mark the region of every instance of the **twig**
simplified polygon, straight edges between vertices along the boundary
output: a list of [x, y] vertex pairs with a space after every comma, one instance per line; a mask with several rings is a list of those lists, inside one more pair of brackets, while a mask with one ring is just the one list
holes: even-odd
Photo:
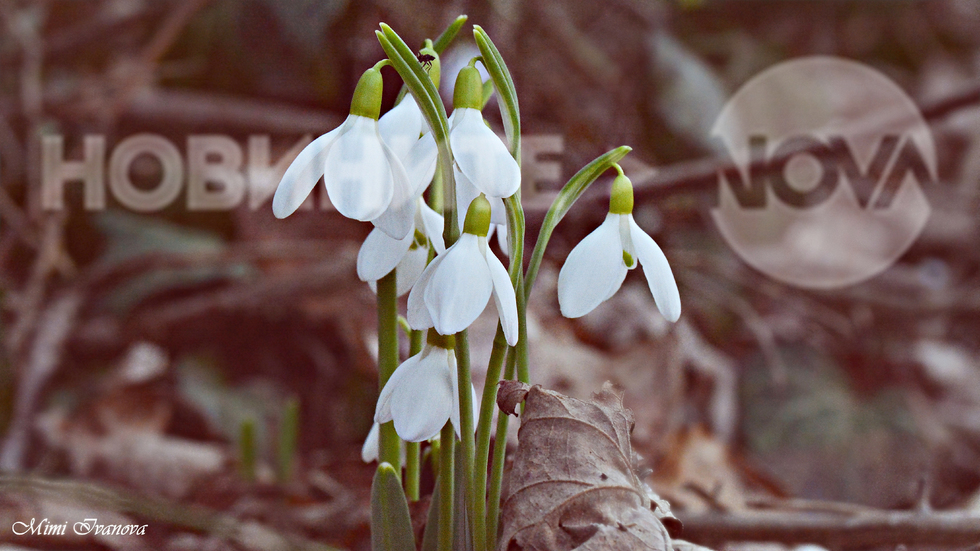
[[878, 513], [869, 512], [847, 516], [835, 514], [763, 512], [730, 514], [708, 513], [683, 516], [684, 537], [692, 541], [713, 545], [723, 542], [739, 541], [794, 543], [814, 543], [833, 549], [849, 549], [876, 546], [914, 545], [967, 546], [980, 542], [980, 515], [951, 512], [938, 512], [927, 514], [885, 511]]

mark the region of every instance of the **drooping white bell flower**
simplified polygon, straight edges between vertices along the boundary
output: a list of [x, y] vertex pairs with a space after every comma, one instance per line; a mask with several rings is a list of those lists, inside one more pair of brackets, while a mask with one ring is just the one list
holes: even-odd
[[[294, 212], [305, 200], [322, 175], [331, 202], [340, 213], [349, 218], [364, 221], [373, 221], [389, 210], [396, 212], [405, 208], [415, 192], [402, 162], [380, 136], [378, 125], [382, 87], [380, 68], [377, 64], [363, 74], [356, 87], [349, 116], [341, 126], [315, 140], [302, 150], [286, 171], [273, 197], [273, 211], [277, 218], [285, 218]], [[375, 224], [397, 240], [406, 236], [411, 228], [411, 218], [404, 216], [390, 216]]]
[[394, 421], [395, 432], [405, 441], [420, 442], [435, 437], [449, 419], [460, 435], [460, 412], [458, 394], [458, 377], [453, 335], [443, 336], [430, 331], [425, 345], [420, 353], [409, 358], [397, 367], [386, 383], [379, 396], [375, 414], [375, 423]]
[[407, 320], [413, 329], [434, 328], [441, 335], [452, 335], [467, 328], [482, 313], [492, 295], [508, 345], [516, 344], [518, 337], [518, 322], [515, 292], [506, 269], [487, 246], [486, 237], [490, 223], [490, 203], [482, 194], [470, 204], [465, 219], [464, 229], [458, 241], [432, 261], [419, 278], [409, 295]]
[[614, 294], [621, 286], [629, 269], [641, 265], [657, 307], [666, 319], [672, 322], [679, 318], [681, 311], [679, 292], [667, 259], [656, 242], [638, 226], [632, 217], [633, 199], [632, 184], [616, 165], [621, 174], [614, 181], [609, 212], [604, 222], [577, 245], [568, 256], [560, 272], [558, 282], [558, 296], [561, 312], [565, 317], [574, 318], [585, 315]]
[[440, 255], [445, 249], [442, 233], [443, 225], [443, 217], [425, 204], [421, 197], [415, 200], [417, 207], [412, 231], [403, 239], [394, 239], [376, 227], [367, 237], [359, 251], [357, 259], [357, 273], [360, 280], [370, 283], [372, 289], [376, 289], [376, 282], [396, 268], [397, 294], [400, 296], [409, 291], [422, 273], [428, 261], [430, 246]]
[[482, 89], [482, 80], [476, 67], [469, 66], [459, 72], [454, 91], [454, 105], [449, 138], [456, 166], [473, 186], [488, 197], [503, 198], [511, 196], [519, 189], [521, 180], [520, 168], [501, 140], [485, 123], [481, 111], [483, 103]]

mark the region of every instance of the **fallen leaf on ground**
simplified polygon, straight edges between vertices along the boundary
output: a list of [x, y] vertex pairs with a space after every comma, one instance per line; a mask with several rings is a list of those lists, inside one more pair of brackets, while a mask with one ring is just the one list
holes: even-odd
[[636, 463], [629, 436], [633, 426], [633, 413], [623, 408], [621, 394], [614, 392], [608, 383], [588, 401], [577, 400], [542, 388], [505, 380], [498, 391], [498, 404], [503, 411], [513, 414], [522, 400], [525, 404], [519, 435], [519, 448], [511, 471], [501, 515], [502, 536], [499, 541], [498, 551], [532, 550], [543, 551], [606, 549], [671, 551], [671, 540], [666, 529], [653, 511], [656, 507], [636, 473]]

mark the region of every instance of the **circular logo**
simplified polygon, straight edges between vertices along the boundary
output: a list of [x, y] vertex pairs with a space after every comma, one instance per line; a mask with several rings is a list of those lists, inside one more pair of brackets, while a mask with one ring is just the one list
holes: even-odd
[[773, 66], [752, 78], [728, 101], [712, 127], [712, 135], [729, 155], [730, 165], [719, 173], [718, 199], [711, 215], [727, 243], [751, 266], [784, 283], [806, 288], [831, 289], [854, 284], [875, 276], [893, 264], [919, 236], [931, 211], [922, 187], [936, 180], [936, 153], [931, 133], [916, 105], [892, 80], [868, 66], [841, 58], [818, 56], [796, 59]]

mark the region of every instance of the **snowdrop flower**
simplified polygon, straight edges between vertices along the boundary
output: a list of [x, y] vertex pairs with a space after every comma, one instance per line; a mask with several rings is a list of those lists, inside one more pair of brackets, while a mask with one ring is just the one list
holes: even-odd
[[507, 272], [501, 263], [487, 247], [486, 237], [490, 223], [490, 203], [481, 195], [471, 203], [466, 215], [463, 233], [455, 244], [432, 261], [419, 278], [408, 297], [408, 323], [414, 329], [434, 328], [441, 335], [452, 335], [468, 327], [481, 314], [492, 295], [508, 345], [516, 344], [518, 337], [518, 323], [515, 292]]
[[396, 368], [380, 393], [375, 414], [375, 423], [394, 421], [395, 429], [399, 437], [408, 442], [419, 442], [436, 437], [448, 419], [460, 435], [460, 418], [457, 365], [454, 350], [455, 338], [451, 335], [443, 336], [429, 330], [426, 344], [420, 353], [409, 358]]
[[620, 288], [628, 270], [642, 263], [644, 273], [657, 306], [666, 319], [672, 322], [679, 318], [681, 311], [679, 292], [667, 260], [659, 246], [637, 225], [632, 216], [633, 194], [631, 182], [616, 164], [619, 174], [613, 184], [609, 212], [604, 222], [584, 239], [572, 250], [560, 272], [558, 282], [558, 297], [562, 315], [571, 318], [583, 316], [608, 299]]
[[[349, 116], [341, 126], [315, 140], [302, 150], [286, 171], [273, 197], [273, 212], [277, 218], [284, 218], [294, 212], [305, 200], [322, 175], [331, 202], [340, 213], [349, 218], [364, 221], [372, 221], [387, 234], [396, 239], [404, 238], [410, 231], [412, 219], [405, 211], [415, 191], [402, 162], [380, 136], [378, 122], [382, 89], [381, 67], [386, 60], [363, 73], [355, 89]], [[381, 217], [387, 211], [400, 214]]]
[[367, 237], [359, 251], [357, 259], [357, 273], [360, 280], [368, 282], [374, 290], [377, 281], [396, 268], [397, 294], [400, 296], [408, 292], [419, 278], [429, 259], [430, 246], [438, 254], [444, 253], [445, 249], [442, 233], [444, 222], [442, 216], [427, 206], [420, 196], [415, 199], [416, 207], [415, 218], [412, 229], [404, 239], [394, 239], [376, 227]]
[[481, 111], [483, 104], [483, 87], [479, 71], [471, 65], [462, 69], [458, 75], [454, 91], [454, 110], [451, 118], [450, 143], [457, 168], [475, 188], [489, 197], [502, 198], [511, 196], [519, 189], [521, 179], [520, 168], [503, 143], [485, 123]]

